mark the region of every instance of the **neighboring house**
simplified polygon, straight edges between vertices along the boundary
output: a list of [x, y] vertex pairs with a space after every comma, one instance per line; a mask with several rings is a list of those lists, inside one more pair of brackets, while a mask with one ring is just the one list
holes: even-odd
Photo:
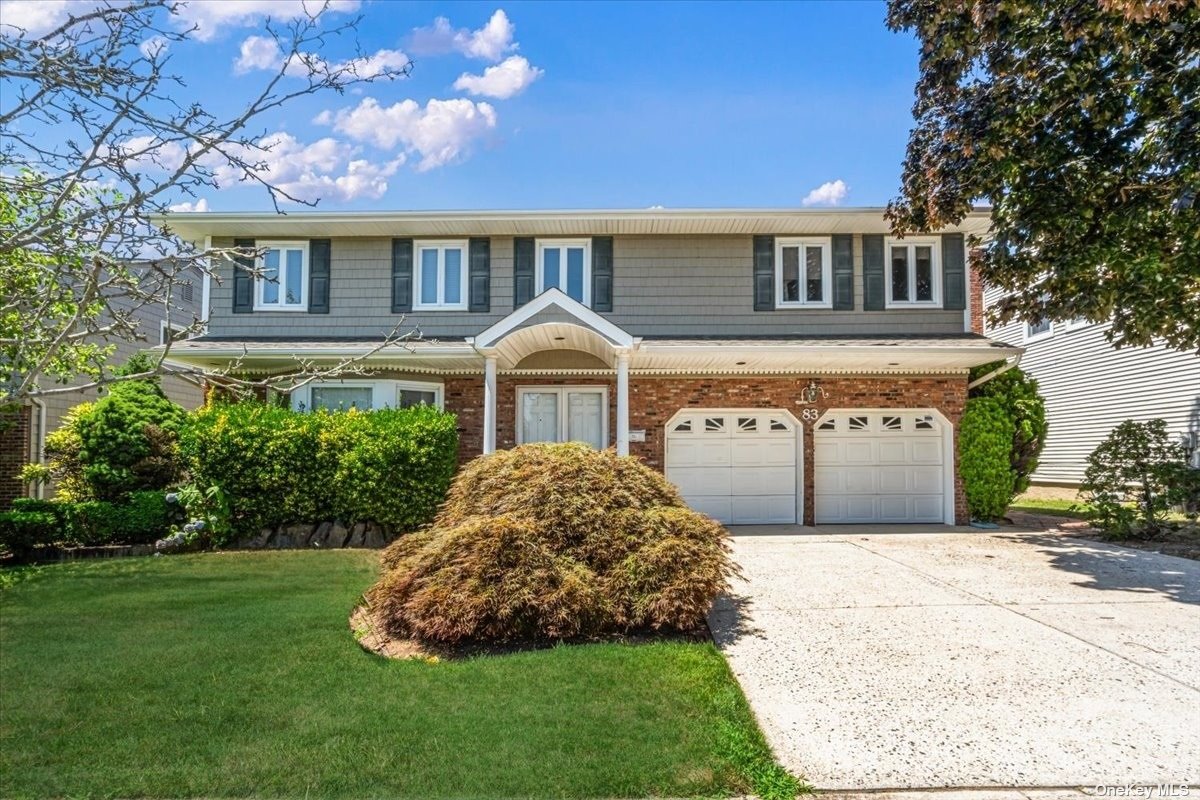
[[[1040, 392], [1045, 399], [1049, 431], [1041, 461], [1031, 480], [1036, 484], [1075, 486], [1083, 480], [1088, 456], [1120, 422], [1129, 419], [1143, 421], [1158, 418], [1166, 420], [1171, 431], [1191, 450], [1193, 462], [1200, 466], [1200, 354], [1175, 350], [1161, 344], [1143, 348], [1115, 348], [1104, 338], [1111, 325], [1080, 322], [1057, 323], [1046, 320], [1035, 325], [1017, 321], [986, 329], [991, 338], [1026, 348], [1021, 367], [1038, 380]], [[1003, 296], [1003, 291], [989, 287], [984, 291], [985, 307], [991, 309]]]
[[362, 408], [431, 403], [458, 415], [462, 459], [527, 442], [577, 440], [640, 457], [675, 482], [690, 505], [727, 523], [967, 522], [967, 513], [955, 466], [954, 432], [965, 403], [969, 367], [1019, 357], [1020, 349], [978, 335], [981, 298], [966, 269], [964, 235], [988, 228], [987, 211], [974, 211], [959, 228], [893, 242], [881, 208], [867, 209], [744, 211], [538, 211], [171, 214], [172, 230], [199, 245], [261, 247], [260, 277], [232, 263], [214, 265], [220, 278], [207, 286], [208, 334], [175, 346], [172, 357], [192, 365], [221, 368], [236, 359], [248, 375], [288, 371], [296, 356], [326, 364], [367, 352], [401, 320], [422, 330], [422, 341], [377, 352], [365, 364], [374, 374], [304, 386], [290, 398], [294, 408]]
[[[22, 406], [0, 430], [0, 509], [6, 508], [13, 498], [26, 495], [27, 491], [50, 496], [54, 487], [25, 488], [15, 476], [25, 464], [43, 460], [45, 436], [59, 428], [67, 411], [81, 403], [96, 400], [100, 393], [95, 388], [45, 396], [41, 401]], [[165, 343], [168, 325], [177, 330], [186, 328], [201, 316], [203, 284], [198, 270], [195, 276], [177, 285], [169, 315], [165, 305], [145, 305], [138, 310], [143, 341], [113, 340], [117, 347], [109, 362], [114, 366], [122, 364], [135, 354], [147, 348]], [[163, 390], [173, 400], [189, 410], [203, 403], [203, 390], [195, 383], [176, 377], [167, 376], [162, 379]], [[73, 383], [80, 384], [87, 382], [81, 379]]]

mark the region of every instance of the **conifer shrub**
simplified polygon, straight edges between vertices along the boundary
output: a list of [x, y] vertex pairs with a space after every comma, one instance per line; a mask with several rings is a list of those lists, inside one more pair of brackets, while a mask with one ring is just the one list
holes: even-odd
[[726, 587], [732, 568], [723, 528], [712, 519], [688, 509], [665, 477], [636, 460], [578, 443], [527, 445], [476, 458], [458, 474], [432, 526], [398, 538], [383, 554], [384, 576], [367, 596], [380, 622], [394, 635], [444, 643], [558, 639], [637, 631], [691, 631], [701, 624], [713, 599]]

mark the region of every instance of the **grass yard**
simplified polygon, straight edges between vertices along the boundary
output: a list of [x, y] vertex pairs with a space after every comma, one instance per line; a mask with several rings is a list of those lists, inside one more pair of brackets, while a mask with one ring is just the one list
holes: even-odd
[[1040, 498], [1021, 496], [1014, 500], [1009, 510], [1041, 515], [1070, 517], [1082, 519], [1086, 517], [1087, 504], [1080, 500], [1051, 498]]
[[718, 795], [751, 791], [778, 796], [794, 793], [797, 784], [775, 765], [725, 661], [711, 645], [679, 643], [582, 645], [443, 663], [389, 662], [360, 650], [347, 627], [347, 613], [376, 576], [376, 554], [362, 551], [298, 552], [208, 554], [52, 565], [0, 576], [10, 585], [0, 591], [0, 796], [242, 797], [617, 797]]

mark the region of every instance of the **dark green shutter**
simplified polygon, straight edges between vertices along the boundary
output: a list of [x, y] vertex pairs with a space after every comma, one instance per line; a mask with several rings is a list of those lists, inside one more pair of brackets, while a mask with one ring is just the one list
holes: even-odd
[[863, 268], [864, 310], [884, 310], [886, 306], [886, 288], [884, 258], [884, 237], [880, 234], [863, 236]]
[[535, 286], [535, 243], [533, 238], [523, 237], [514, 238], [514, 308], [529, 302], [533, 298]]
[[490, 312], [490, 238], [471, 238], [469, 242], [469, 312]]
[[774, 249], [774, 236], [755, 236], [753, 240], [753, 265], [754, 311], [769, 311], [774, 310], [774, 286], [775, 282]]
[[855, 305], [854, 300], [853, 256], [852, 245], [853, 237], [848, 234], [832, 236], [832, 261], [833, 291], [832, 308], [842, 310], [853, 310]]
[[942, 235], [943, 307], [950, 310], [962, 310], [966, 308], [966, 281], [964, 236], [960, 233]]
[[592, 309], [599, 312], [611, 312], [613, 308], [613, 237], [592, 237]]
[[[253, 311], [254, 286], [254, 277], [251, 271], [254, 267], [253, 257], [240, 257], [235, 260], [233, 283], [233, 313], [249, 313]], [[250, 249], [255, 247], [255, 239], [234, 239], [234, 247]]]
[[313, 239], [309, 244], [310, 271], [309, 282], [308, 313], [328, 314], [330, 309], [331, 239]]
[[392, 239], [392, 313], [406, 313], [412, 310], [413, 296], [413, 258], [414, 244], [412, 238]]

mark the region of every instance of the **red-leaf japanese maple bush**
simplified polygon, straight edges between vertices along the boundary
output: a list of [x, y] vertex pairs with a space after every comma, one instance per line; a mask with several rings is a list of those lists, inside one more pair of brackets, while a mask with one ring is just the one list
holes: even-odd
[[528, 445], [474, 459], [456, 478], [433, 525], [401, 537], [383, 553], [384, 576], [367, 596], [377, 621], [392, 635], [440, 643], [552, 640], [644, 631], [692, 631], [700, 626], [713, 599], [726, 587], [732, 568], [723, 528], [711, 519], [687, 508], [670, 482], [635, 459], [575, 443]]

